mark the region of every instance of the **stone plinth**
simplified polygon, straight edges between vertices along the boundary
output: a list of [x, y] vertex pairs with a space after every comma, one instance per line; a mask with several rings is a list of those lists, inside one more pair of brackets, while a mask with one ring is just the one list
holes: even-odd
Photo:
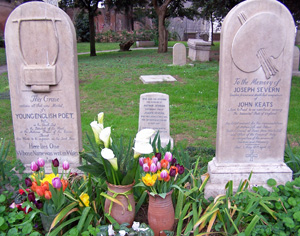
[[299, 30], [300, 26], [300, 25], [298, 25], [298, 29], [296, 35], [295, 41], [295, 45], [300, 45], [300, 28]]
[[189, 48], [188, 57], [193, 61], [200, 61], [202, 62], [209, 61], [210, 50], [211, 48], [211, 43], [200, 39], [188, 39], [188, 43], [187, 43]]
[[293, 62], [293, 76], [300, 76], [299, 65], [300, 56], [299, 49], [297, 46], [294, 46]]
[[216, 157], [208, 165], [208, 171], [210, 178], [205, 189], [205, 197], [214, 196], [224, 193], [225, 184], [232, 179], [235, 190], [242, 179], [247, 179], [250, 173], [254, 172], [249, 185], [261, 185], [266, 187], [268, 178], [274, 178], [278, 184], [284, 184], [292, 179], [292, 172], [284, 162], [284, 155], [289, 106], [295, 31], [295, 27], [293, 19], [287, 8], [279, 2], [274, 0], [249, 0], [241, 3], [230, 11], [223, 22], [221, 36], [218, 106]]

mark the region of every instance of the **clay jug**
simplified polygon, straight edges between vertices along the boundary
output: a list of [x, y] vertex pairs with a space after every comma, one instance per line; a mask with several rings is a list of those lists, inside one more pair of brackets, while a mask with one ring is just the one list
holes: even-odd
[[115, 185], [108, 183], [107, 182], [108, 189], [107, 194], [113, 197], [119, 201], [123, 204], [124, 208], [118, 204], [112, 202], [108, 199], [105, 200], [105, 213], [109, 213], [119, 224], [128, 223], [131, 228], [131, 226], [134, 220], [135, 214], [135, 202], [133, 192], [134, 181], [132, 184], [128, 185]]
[[165, 198], [163, 198], [157, 195], [153, 196], [148, 192], [149, 197], [148, 214], [148, 222], [150, 227], [154, 232], [155, 236], [163, 236], [167, 235], [163, 232], [163, 230], [167, 230], [171, 231], [173, 230], [174, 220], [175, 214], [171, 196], [172, 196], [172, 194], [173, 190], [168, 193], [167, 194]]

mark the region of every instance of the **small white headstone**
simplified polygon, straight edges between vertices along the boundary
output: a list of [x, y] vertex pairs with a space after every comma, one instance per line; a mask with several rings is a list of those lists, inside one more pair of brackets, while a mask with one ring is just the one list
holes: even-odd
[[186, 48], [184, 44], [180, 43], [176, 43], [173, 47], [173, 65], [178, 65], [183, 66], [181, 65], [186, 65]]
[[299, 49], [297, 46], [294, 46], [293, 62], [293, 76], [300, 76], [299, 67], [299, 62], [300, 58]]
[[161, 93], [145, 93], [140, 95], [139, 118], [139, 131], [143, 129], [150, 128], [159, 131], [162, 146], [165, 147], [171, 140], [171, 146], [173, 146], [173, 140], [170, 136], [170, 132], [169, 109], [169, 95]]

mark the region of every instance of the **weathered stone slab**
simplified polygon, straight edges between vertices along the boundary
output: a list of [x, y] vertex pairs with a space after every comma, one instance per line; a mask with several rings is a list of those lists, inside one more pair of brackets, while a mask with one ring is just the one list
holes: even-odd
[[136, 47], [154, 47], [155, 46], [155, 42], [153, 41], [136, 41]]
[[5, 31], [7, 61], [14, 133], [17, 157], [28, 167], [32, 161], [36, 161], [40, 157], [46, 159], [46, 172], [51, 172], [50, 165], [52, 159], [67, 160], [72, 168], [76, 167], [79, 163], [79, 152], [82, 148], [81, 139], [81, 128], [77, 60], [76, 37], [74, 27], [68, 15], [59, 8], [43, 2], [29, 2], [21, 5], [12, 12], [7, 21]]
[[292, 179], [292, 172], [284, 162], [284, 154], [290, 94], [295, 28], [292, 16], [285, 6], [274, 0], [249, 0], [241, 3], [230, 11], [223, 22], [221, 38], [218, 109], [216, 152], [216, 156], [208, 165], [208, 171], [210, 178], [205, 190], [205, 197], [218, 195], [225, 192], [224, 187], [229, 180], [233, 180], [235, 188], [240, 181], [246, 179], [253, 170], [251, 185], [255, 184], [265, 186], [268, 178], [274, 178], [278, 184], [283, 184]]
[[188, 57], [193, 61], [200, 61], [202, 62], [209, 61], [209, 57], [210, 53], [211, 43], [203, 40], [201, 39], [188, 39], [188, 43], [187, 43], [189, 48]]
[[[169, 95], [161, 93], [145, 93], [140, 96], [139, 119], [139, 131], [143, 129], [149, 128], [154, 130], [159, 131], [161, 142], [162, 147], [165, 147], [171, 140], [171, 145], [173, 148], [173, 140], [170, 136], [170, 132], [169, 109]], [[151, 138], [153, 139], [155, 135]]]
[[298, 29], [296, 35], [295, 41], [295, 45], [300, 45], [300, 25], [298, 25]]
[[184, 44], [180, 43], [176, 43], [173, 47], [173, 65], [178, 65], [183, 66], [181, 65], [186, 65], [186, 48]]
[[169, 75], [144, 75], [140, 76], [140, 79], [144, 84], [155, 83], [169, 82], [173, 82], [177, 81], [173, 76]]

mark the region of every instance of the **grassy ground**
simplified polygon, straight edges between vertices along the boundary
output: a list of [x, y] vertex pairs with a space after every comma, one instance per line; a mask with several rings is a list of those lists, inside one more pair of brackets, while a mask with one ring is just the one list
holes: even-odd
[[3, 65], [7, 64], [6, 63], [5, 49], [4, 48], [0, 48], [0, 66]]
[[[88, 55], [78, 55], [79, 68], [81, 113], [83, 137], [83, 142], [87, 143], [85, 132], [92, 134], [89, 124], [101, 110], [105, 113], [105, 126], [112, 126], [112, 133], [113, 137], [123, 136], [126, 140], [135, 136], [138, 128], [139, 98], [141, 93], [152, 92], [159, 92], [168, 94], [170, 98], [170, 118], [171, 134], [176, 144], [183, 147], [206, 148], [215, 149], [217, 115], [218, 77], [219, 66], [217, 61], [203, 63], [195, 62], [193, 67], [187, 65], [182, 67], [176, 66], [169, 66], [172, 62], [172, 50], [164, 54], [159, 54], [154, 50], [137, 50], [139, 51], [98, 53], [96, 58]], [[288, 129], [286, 133], [295, 147], [297, 139], [300, 142], [300, 122], [299, 118], [300, 110], [300, 78], [294, 77], [292, 83]], [[9, 99], [0, 99], [0, 137], [10, 140], [14, 146], [10, 103]], [[170, 74], [179, 81], [174, 83], [152, 84], [145, 85], [139, 79], [140, 75], [149, 75], [152, 74]], [[7, 93], [9, 90], [6, 72], [0, 76], [0, 94]], [[10, 158], [15, 159], [14, 147], [9, 154]]]

